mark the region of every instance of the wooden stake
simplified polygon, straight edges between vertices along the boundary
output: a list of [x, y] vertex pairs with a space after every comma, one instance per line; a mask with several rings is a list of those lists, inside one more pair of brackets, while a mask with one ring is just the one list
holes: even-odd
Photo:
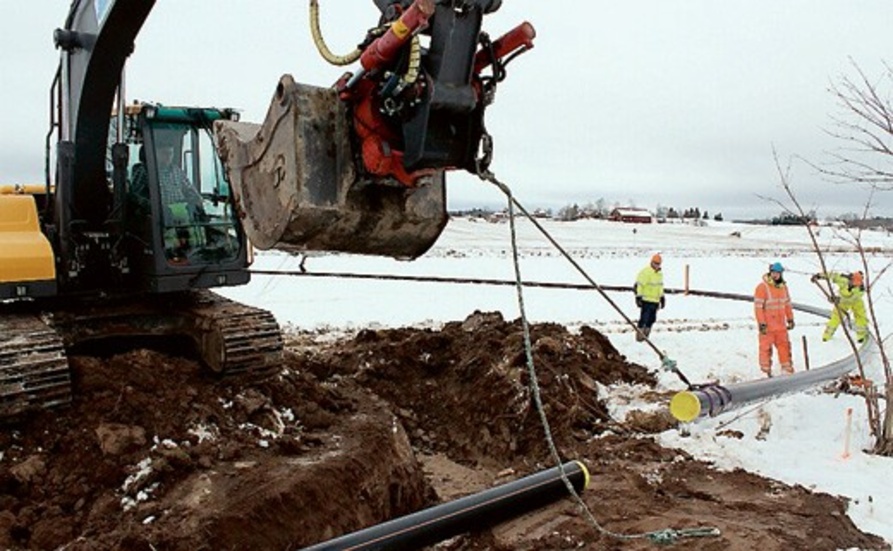
[[850, 442], [852, 419], [852, 409], [850, 406], [846, 411], [846, 420], [844, 440], [844, 448], [842, 456], [843, 459], [848, 459], [850, 456]]
[[690, 267], [687, 263], [684, 267], [684, 294], [687, 295], [689, 294], [689, 283]]
[[803, 354], [805, 365], [805, 369], [808, 371], [810, 368], [808, 349], [807, 338], [805, 335], [801, 335], [802, 343]]

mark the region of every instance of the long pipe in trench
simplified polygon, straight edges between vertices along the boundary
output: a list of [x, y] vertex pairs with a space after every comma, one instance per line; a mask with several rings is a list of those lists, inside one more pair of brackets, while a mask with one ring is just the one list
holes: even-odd
[[[762, 399], [790, 394], [839, 377], [855, 369], [857, 363], [854, 355], [821, 367], [792, 375], [724, 386], [717, 384], [704, 385], [678, 393], [671, 399], [669, 407], [671, 414], [680, 422], [692, 422], [704, 417], [717, 415]], [[254, 274], [389, 280], [505, 286], [516, 285], [516, 281], [493, 279], [426, 276], [401, 276], [377, 274], [251, 270]], [[664, 290], [668, 294], [681, 294], [746, 302], [753, 302], [753, 295], [689, 289], [668, 289]], [[593, 285], [549, 282], [524, 281], [521, 285], [528, 287], [581, 290], [593, 290]], [[795, 303], [791, 306], [798, 311], [826, 318], [830, 317], [830, 311], [809, 305]], [[869, 338], [859, 350], [858, 356], [863, 362], [873, 349], [873, 339]], [[600, 290], [616, 292], [630, 292], [634, 289], [629, 286], [599, 285]]]
[[418, 549], [457, 535], [512, 518], [548, 504], [569, 495], [562, 471], [577, 493], [588, 487], [590, 476], [584, 464], [578, 461], [573, 461], [536, 473], [527, 477], [449, 502], [437, 505], [420, 511], [307, 547], [302, 551], [325, 551]]

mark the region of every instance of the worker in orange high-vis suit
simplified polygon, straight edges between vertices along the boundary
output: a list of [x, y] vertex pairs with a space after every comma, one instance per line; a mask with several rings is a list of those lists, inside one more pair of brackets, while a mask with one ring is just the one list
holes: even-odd
[[772, 347], [776, 348], [781, 369], [785, 374], [793, 374], [793, 368], [790, 343], [788, 331], [794, 328], [793, 310], [787, 286], [783, 278], [784, 269], [781, 263], [775, 262], [769, 266], [769, 272], [764, 275], [761, 282], [756, 287], [754, 294], [754, 309], [759, 331], [759, 362], [760, 368], [768, 377], [772, 377]]

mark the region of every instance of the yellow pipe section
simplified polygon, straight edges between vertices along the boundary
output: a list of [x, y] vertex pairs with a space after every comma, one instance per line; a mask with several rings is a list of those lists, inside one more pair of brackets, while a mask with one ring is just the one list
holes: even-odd
[[700, 400], [692, 391], [682, 391], [673, 396], [670, 402], [670, 411], [673, 417], [681, 422], [690, 422], [700, 417], [702, 409]]

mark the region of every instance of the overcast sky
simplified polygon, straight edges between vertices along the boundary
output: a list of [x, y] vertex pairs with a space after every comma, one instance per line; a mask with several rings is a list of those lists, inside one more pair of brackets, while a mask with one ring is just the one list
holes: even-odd
[[[760, 196], [783, 199], [772, 155], [773, 145], [784, 159], [797, 154], [818, 162], [836, 144], [823, 133], [837, 107], [827, 87], [843, 75], [853, 76], [851, 58], [871, 76], [879, 76], [889, 53], [893, 3], [889, 0], [688, 0], [633, 0], [609, 3], [592, 0], [504, 0], [501, 10], [485, 19], [485, 28], [494, 38], [525, 19], [537, 28], [536, 48], [513, 61], [486, 120], [497, 145], [492, 169], [524, 205], [555, 207], [605, 198], [610, 204], [694, 206], [731, 217], [775, 213], [780, 209]], [[261, 122], [280, 74], [292, 73], [298, 81], [326, 87], [344, 71], [322, 61], [311, 42], [306, 0], [158, 0], [136, 43], [128, 69], [128, 98], [172, 104], [202, 104], [242, 108], [243, 120]], [[48, 89], [58, 61], [51, 32], [64, 23], [70, 0], [0, 1], [0, 75], [0, 183], [43, 182], [43, 152], [48, 123]], [[324, 35], [335, 53], [346, 53], [375, 24], [378, 12], [371, 0], [320, 0]], [[825, 183], [809, 167], [794, 164], [792, 183], [803, 203], [825, 215], [861, 210], [866, 193]], [[503, 204], [496, 189], [470, 176], [456, 175], [447, 184], [451, 207]], [[882, 197], [875, 211], [893, 215], [893, 201]]]

